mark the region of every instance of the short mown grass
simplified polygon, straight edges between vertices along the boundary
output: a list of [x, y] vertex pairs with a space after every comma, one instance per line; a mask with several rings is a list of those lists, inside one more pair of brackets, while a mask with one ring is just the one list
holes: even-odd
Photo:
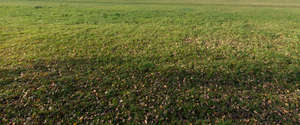
[[99, 0], [0, 0], [0, 123], [59, 124], [88, 124], [191, 124], [247, 124], [299, 124], [300, 118], [299, 104], [300, 100], [300, 2], [293, 0], [289, 0], [284, 3], [278, 0], [267, 0], [263, 1], [251, 0], [221, 0], [177, 1], [115, 0], [111, 1]]

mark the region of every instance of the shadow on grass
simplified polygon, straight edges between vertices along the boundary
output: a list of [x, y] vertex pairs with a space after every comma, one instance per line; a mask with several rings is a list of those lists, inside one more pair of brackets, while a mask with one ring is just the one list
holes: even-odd
[[285, 82], [294, 83], [300, 81], [300, 69], [297, 67], [291, 69], [289, 64], [279, 65], [272, 67], [261, 62], [243, 62], [236, 66], [233, 64], [228, 63], [218, 64], [206, 64], [208, 65], [197, 69], [187, 67], [183, 68], [179, 66], [164, 66], [163, 64], [155, 63], [151, 60], [146, 59], [130, 60], [126, 60], [120, 57], [113, 57], [109, 58], [105, 57], [96, 57], [98, 58], [82, 59], [49, 60], [38, 60], [34, 62], [28, 62], [27, 65], [20, 66], [14, 69], [0, 69], [1, 71], [0, 77], [1, 79], [0, 83], [4, 84], [8, 84], [17, 80], [25, 82], [37, 80], [37, 79], [47, 81], [63, 81], [78, 82], [98, 78], [110, 77], [110, 81], [118, 81], [122, 79], [128, 79], [142, 81], [153, 80], [155, 79], [167, 83], [173, 83], [185, 81], [185, 82], [195, 84], [195, 83], [204, 85], [209, 83], [227, 85], [235, 85], [256, 84], [270, 82]]
[[[268, 97], [263, 96], [267, 93], [282, 92], [289, 88], [285, 88], [278, 83], [294, 83], [299, 81], [299, 72], [275, 72], [271, 69], [267, 70], [267, 66], [259, 65], [260, 61], [253, 65], [253, 71], [245, 72], [232, 70], [232, 72], [227, 73], [216, 65], [214, 68], [200, 69], [182, 68], [174, 66], [164, 67], [149, 60], [138, 61], [129, 61], [122, 58], [116, 58], [96, 57], [98, 58], [84, 59], [44, 60], [29, 63], [16, 69], [1, 69], [0, 73], [1, 92], [0, 117], [4, 118], [3, 122], [13, 121], [24, 122], [48, 123], [65, 122], [84, 122], [84, 121], [108, 123], [121, 123], [126, 122], [145, 123], [146, 119], [149, 123], [176, 122], [180, 123], [189, 122], [199, 122], [206, 119], [209, 122], [213, 122], [218, 119], [230, 119], [239, 121], [252, 119], [262, 122], [270, 123], [273, 122], [283, 122], [282, 119], [285, 119], [292, 123], [296, 122], [295, 107], [288, 107], [288, 114], [276, 107], [284, 105], [273, 100], [268, 104]], [[264, 83], [272, 83], [267, 88], [264, 87]], [[293, 105], [298, 103], [290, 102]]]

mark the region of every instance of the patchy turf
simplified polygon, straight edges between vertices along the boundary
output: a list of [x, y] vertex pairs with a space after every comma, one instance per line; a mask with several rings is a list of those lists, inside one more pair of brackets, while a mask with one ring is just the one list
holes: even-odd
[[9, 0], [0, 0], [0, 123], [57, 124], [61, 123], [78, 124], [84, 123], [131, 124], [210, 124], [237, 124], [241, 123], [260, 124], [271, 124], [275, 123], [290, 124], [299, 124], [300, 118], [299, 104], [300, 100], [300, 23], [300, 2], [293, 0], [289, 0], [284, 3], [278, 0], [249, 0], [245, 1], [237, 0], [191, 1], [193, 0], [177, 1], [115, 0], [111, 1], [97, 0], [49, 0], [45, 1]]

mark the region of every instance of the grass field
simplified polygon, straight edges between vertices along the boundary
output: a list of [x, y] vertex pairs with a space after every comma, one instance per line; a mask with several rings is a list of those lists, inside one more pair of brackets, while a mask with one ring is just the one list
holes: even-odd
[[31, 0], [0, 0], [0, 124], [14, 123], [21, 124], [117, 124], [240, 124], [300, 124], [300, 22], [300, 0], [294, 0]]

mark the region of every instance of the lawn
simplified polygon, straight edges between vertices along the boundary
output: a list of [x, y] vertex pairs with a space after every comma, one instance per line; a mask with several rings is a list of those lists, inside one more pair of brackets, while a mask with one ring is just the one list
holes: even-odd
[[300, 124], [300, 1], [294, 0], [144, 0], [0, 0], [0, 124], [276, 124]]

